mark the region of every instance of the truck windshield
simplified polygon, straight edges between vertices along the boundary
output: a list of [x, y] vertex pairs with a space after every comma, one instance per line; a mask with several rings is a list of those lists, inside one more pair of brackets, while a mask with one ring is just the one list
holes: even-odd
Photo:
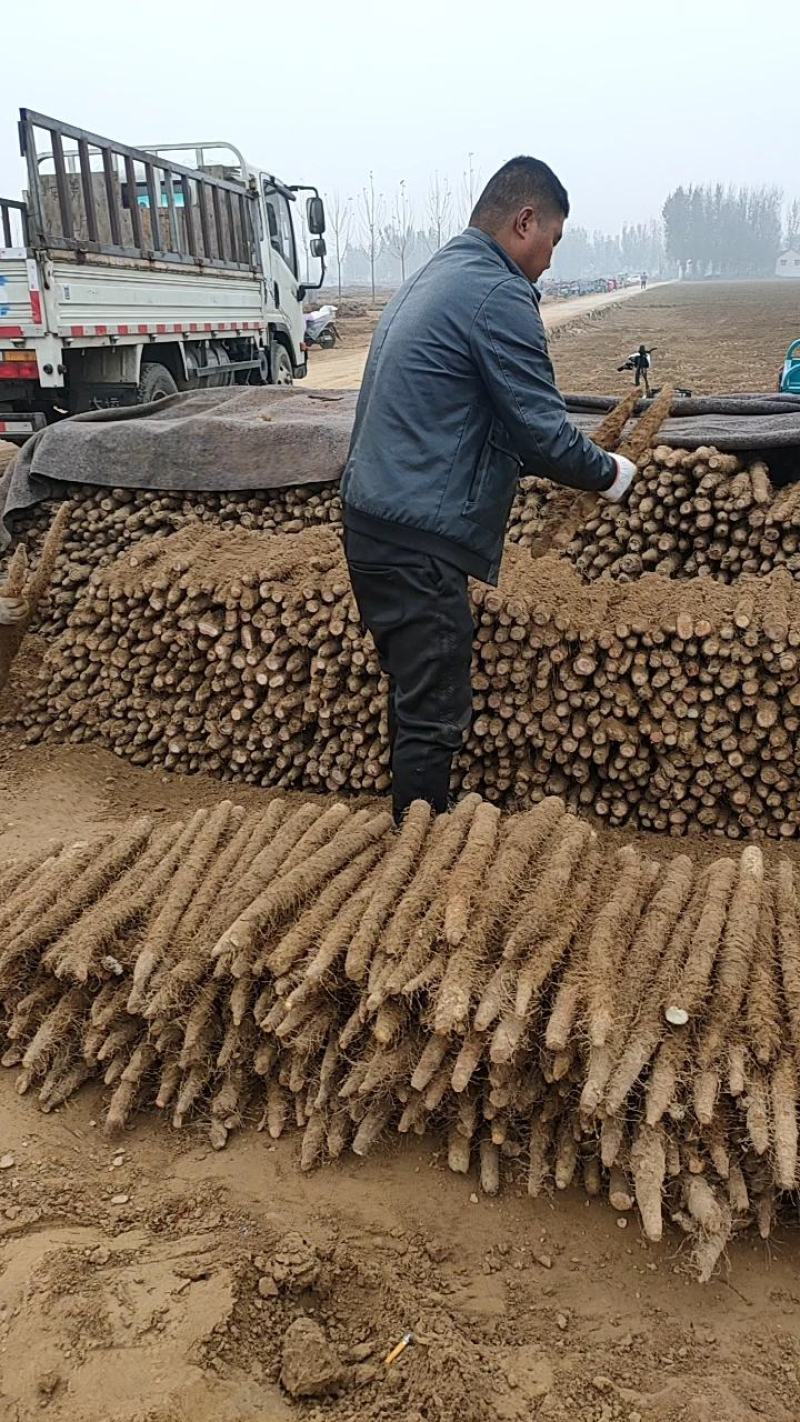
[[[146, 182], [138, 182], [135, 188], [136, 202], [139, 207], [149, 208], [150, 200]], [[173, 183], [172, 188], [174, 206], [178, 208], [184, 207], [184, 196], [182, 190]], [[123, 208], [130, 209], [130, 195], [127, 183], [121, 183], [121, 200]], [[160, 205], [163, 209], [168, 207], [168, 200], [166, 183], [163, 179], [160, 185]]]

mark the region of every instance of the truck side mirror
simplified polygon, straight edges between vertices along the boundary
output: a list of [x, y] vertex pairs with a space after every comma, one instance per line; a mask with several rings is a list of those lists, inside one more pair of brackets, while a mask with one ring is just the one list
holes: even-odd
[[324, 203], [319, 196], [308, 197], [306, 210], [307, 216], [307, 225], [310, 233], [320, 236], [325, 232], [326, 226]]
[[310, 242], [310, 250], [313, 257], [321, 259], [325, 257], [327, 253], [327, 248], [325, 240], [322, 236], [314, 239]]

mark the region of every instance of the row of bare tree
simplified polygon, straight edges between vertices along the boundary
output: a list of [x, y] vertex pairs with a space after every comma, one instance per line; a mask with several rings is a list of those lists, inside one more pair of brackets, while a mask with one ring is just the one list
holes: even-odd
[[328, 196], [326, 206], [332, 263], [340, 296], [344, 281], [369, 284], [374, 302], [376, 287], [402, 281], [456, 232], [466, 225], [478, 192], [478, 176], [469, 154], [469, 163], [459, 187], [454, 189], [447, 178], [436, 172], [430, 181], [423, 216], [416, 212], [405, 180], [400, 181], [391, 201], [376, 186], [373, 171], [357, 197], [343, 197], [338, 190]]
[[[467, 224], [479, 190], [479, 180], [473, 168], [469, 170], [462, 190], [454, 191], [448, 180], [435, 173], [428, 187], [424, 213], [415, 210], [405, 181], [401, 181], [391, 202], [377, 189], [372, 172], [358, 197], [344, 197], [336, 190], [326, 200], [332, 280], [341, 296], [343, 285], [368, 286], [374, 301], [377, 288], [394, 288]], [[653, 274], [664, 270], [665, 264], [661, 224], [625, 225], [615, 237], [569, 224], [554, 264], [554, 276], [568, 281], [582, 277], [609, 276], [622, 272], [646, 270]]]
[[[344, 284], [368, 287], [374, 304], [377, 288], [394, 288], [466, 225], [482, 184], [471, 153], [458, 185], [436, 171], [430, 180], [423, 209], [413, 203], [406, 181], [402, 179], [390, 200], [378, 187], [372, 170], [358, 196], [345, 197], [337, 190], [327, 195], [328, 237], [332, 281], [341, 297]], [[553, 263], [553, 277], [565, 281], [645, 271], [652, 276], [676, 275], [689, 256], [698, 256], [691, 241], [684, 253], [683, 228], [699, 231], [695, 210], [705, 189], [689, 189], [682, 206], [683, 189], [679, 189], [665, 203], [664, 222], [655, 221], [645, 224], [623, 224], [618, 234], [611, 235], [569, 224]], [[747, 270], [774, 270], [775, 250], [780, 240], [781, 193], [770, 191], [768, 205], [772, 225], [767, 233], [759, 223], [747, 222], [751, 248]], [[785, 209], [785, 246], [800, 245], [800, 202], [796, 201]], [[718, 245], [734, 241], [729, 198], [725, 212], [717, 212]], [[692, 222], [678, 223], [676, 208], [691, 210]], [[308, 266], [308, 235], [304, 233]]]

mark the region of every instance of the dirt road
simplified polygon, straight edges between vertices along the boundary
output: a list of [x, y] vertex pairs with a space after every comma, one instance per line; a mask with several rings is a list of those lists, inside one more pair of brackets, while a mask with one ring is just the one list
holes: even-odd
[[[307, 387], [338, 389], [355, 388], [360, 385], [371, 336], [360, 327], [351, 337], [346, 323], [342, 323], [343, 344], [330, 351], [313, 350], [310, 355], [309, 373], [306, 380]], [[631, 287], [619, 291], [583, 296], [564, 301], [544, 302], [541, 309], [546, 329], [553, 330], [570, 323], [581, 316], [593, 313], [640, 295], [639, 288]]]

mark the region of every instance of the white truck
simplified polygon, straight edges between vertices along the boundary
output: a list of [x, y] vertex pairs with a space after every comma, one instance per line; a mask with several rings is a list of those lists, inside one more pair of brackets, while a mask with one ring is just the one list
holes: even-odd
[[[321, 286], [325, 268], [325, 209], [315, 186], [288, 186], [247, 162], [236, 146], [218, 142], [130, 147], [22, 108], [18, 134], [29, 177], [24, 201], [0, 199], [0, 438], [19, 443], [47, 422], [88, 409], [150, 401], [181, 390], [233, 384], [288, 383], [306, 375], [303, 302], [307, 291]], [[293, 206], [306, 193], [306, 223], [319, 280], [302, 282]]]

